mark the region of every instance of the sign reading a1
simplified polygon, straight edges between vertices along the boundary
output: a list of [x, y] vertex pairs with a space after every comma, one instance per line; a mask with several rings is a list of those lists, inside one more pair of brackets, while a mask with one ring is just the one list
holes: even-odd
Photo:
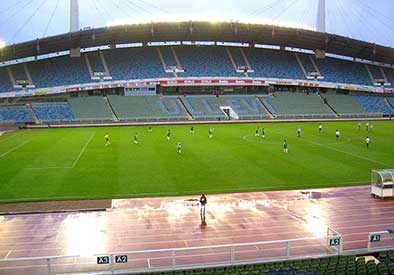
[[331, 238], [333, 239], [329, 239], [329, 246], [339, 246], [340, 244], [340, 238]]
[[116, 255], [115, 258], [115, 263], [127, 263], [128, 258], [127, 255]]
[[372, 234], [374, 235], [370, 235], [370, 242], [379, 242], [381, 239], [381, 235], [379, 234]]
[[97, 264], [108, 264], [110, 263], [110, 259], [109, 256], [98, 256], [97, 259]]

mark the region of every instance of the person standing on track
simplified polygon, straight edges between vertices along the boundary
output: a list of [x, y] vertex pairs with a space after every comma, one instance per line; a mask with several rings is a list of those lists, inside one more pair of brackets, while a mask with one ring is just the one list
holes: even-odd
[[170, 137], [171, 133], [170, 129], [168, 129], [167, 134], [167, 140], [170, 141]]
[[255, 131], [255, 136], [258, 137], [259, 135], [259, 128], [257, 127]]
[[199, 200], [200, 204], [200, 216], [202, 221], [205, 222], [205, 207], [207, 203], [207, 199], [205, 195], [206, 194], [202, 194]]
[[213, 137], [213, 128], [209, 128], [209, 138], [212, 139]]
[[134, 136], [134, 144], [138, 144], [138, 133], [136, 132]]
[[297, 137], [301, 137], [301, 128], [298, 128], [297, 131]]
[[323, 126], [320, 122], [319, 127], [319, 133], [322, 133], [323, 129]]
[[360, 132], [361, 127], [361, 123], [359, 121], [358, 125], [358, 129]]
[[262, 128], [262, 130], [261, 134], [262, 138], [265, 138], [265, 128]]

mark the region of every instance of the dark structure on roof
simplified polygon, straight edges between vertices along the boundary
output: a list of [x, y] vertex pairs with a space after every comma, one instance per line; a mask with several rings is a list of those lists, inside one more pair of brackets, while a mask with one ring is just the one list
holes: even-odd
[[175, 23], [153, 23], [128, 25], [82, 30], [78, 32], [68, 33], [8, 46], [0, 49], [0, 61], [4, 61], [39, 55], [59, 52], [78, 47], [85, 48], [100, 46], [139, 42], [176, 41], [213, 41], [236, 42], [246, 42], [252, 44], [262, 44], [283, 46], [313, 50], [320, 49], [329, 53], [358, 58], [390, 64], [394, 64], [394, 48], [387, 47], [338, 35], [323, 33], [307, 30], [297, 29], [268, 25], [263, 25], [232, 22], [213, 23], [209, 22], [179, 22]]

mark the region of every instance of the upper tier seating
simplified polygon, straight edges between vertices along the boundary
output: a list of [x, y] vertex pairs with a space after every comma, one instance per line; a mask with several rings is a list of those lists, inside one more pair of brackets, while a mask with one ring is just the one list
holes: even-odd
[[45, 87], [52, 87], [68, 85], [75, 84], [90, 83], [91, 79], [87, 68], [85, 62], [83, 58], [72, 58], [68, 56], [63, 56], [61, 57], [51, 58], [35, 62], [31, 62], [27, 64], [33, 80], [36, 86], [40, 88]]
[[112, 114], [108, 109], [102, 96], [90, 96], [88, 97], [73, 97], [69, 99], [69, 103], [73, 112], [75, 120], [89, 121], [106, 120], [112, 120]]
[[380, 79], [384, 79], [384, 77], [378, 66], [370, 65], [368, 65], [369, 68], [372, 75], [374, 79], [375, 80]]
[[199, 47], [193, 46], [184, 46], [182, 47], [177, 47], [176, 52], [185, 72], [180, 75], [181, 76], [211, 77], [218, 76], [235, 76], [236, 73], [226, 52], [224, 47], [203, 46]]
[[171, 49], [171, 47], [159, 47], [161, 53], [163, 57], [164, 61], [167, 67], [168, 66], [177, 66], [177, 64]]
[[120, 120], [166, 120], [170, 119], [183, 120], [187, 120], [187, 115], [182, 109], [180, 105], [174, 97], [162, 98], [158, 96], [127, 96], [110, 95], [108, 98], [115, 112]]
[[10, 107], [1, 107], [0, 110], [0, 123], [21, 123], [30, 122], [28, 123], [34, 122], [34, 120], [31, 114], [27, 108], [26, 106], [14, 106]]
[[340, 83], [351, 84], [369, 85], [373, 85], [364, 64], [338, 59], [328, 57], [323, 59], [314, 59], [321, 73], [324, 77], [324, 81]]
[[386, 75], [387, 79], [390, 84], [391, 87], [394, 87], [394, 69], [386, 68], [383, 69]]
[[91, 52], [85, 53], [88, 57], [90, 65], [92, 69], [93, 73], [96, 72], [104, 72], [104, 68], [98, 51], [93, 51], [95, 52]]
[[394, 113], [393, 109], [389, 106], [383, 97], [371, 96], [357, 96], [357, 98], [361, 105], [367, 112], [372, 113], [382, 113], [387, 115], [394, 114]]
[[69, 122], [73, 120], [74, 118], [71, 108], [67, 103], [35, 103], [37, 104], [32, 104], [32, 107], [39, 120], [42, 122]]
[[338, 114], [343, 115], [358, 114], [362, 115], [368, 113], [362, 107], [356, 97], [354, 96], [338, 94], [325, 94], [322, 96], [326, 98], [328, 102]]
[[[172, 78], [173, 73], [166, 73], [155, 47], [119, 48], [102, 51], [113, 80]], [[245, 75], [236, 72], [226, 51], [226, 47], [220, 46], [173, 46], [176, 52], [185, 73], [178, 73], [178, 77], [242, 77]], [[88, 68], [84, 58], [72, 58], [68, 56], [61, 56], [26, 63], [36, 88], [42, 88], [89, 83], [93, 82], [90, 77]], [[305, 76], [296, 58], [294, 52], [279, 50], [256, 48], [242, 48], [255, 73], [249, 73], [249, 77], [257, 77], [287, 79], [299, 79], [304, 80]], [[324, 78], [324, 81], [348, 84], [373, 85], [364, 64], [345, 60], [328, 57], [324, 59], [318, 59], [312, 57]], [[14, 90], [6, 68], [0, 68], [0, 93]], [[87, 54], [93, 71], [104, 71], [103, 65], [98, 52], [89, 52], [82, 55]], [[177, 65], [170, 47], [162, 46], [160, 50], [167, 66], [173, 66]], [[237, 66], [242, 66], [246, 65], [238, 47], [228, 47]], [[26, 79], [23, 65], [10, 65], [15, 79]], [[315, 70], [309, 59], [310, 55], [298, 53], [306, 70], [311, 71]], [[394, 69], [385, 68], [386, 75], [393, 88], [394, 86]], [[381, 75], [380, 68], [370, 65], [373, 74]]]
[[142, 79], [171, 77], [171, 75], [165, 72], [156, 49], [153, 47], [147, 47], [145, 48], [126, 48], [110, 50], [106, 51], [106, 59], [109, 69], [114, 80]]
[[268, 118], [269, 116], [266, 112], [260, 105], [255, 96], [237, 96], [230, 95], [226, 96], [190, 96], [182, 98], [185, 105], [188, 110], [193, 116], [196, 119], [215, 119], [219, 118], [222, 119], [226, 119], [226, 117], [220, 109], [220, 106], [229, 106], [236, 112], [240, 119], [263, 118]]
[[[268, 99], [264, 99], [264, 103], [265, 103], [267, 107], [274, 115], [279, 116], [336, 116], [327, 105], [325, 105], [320, 97], [314, 93], [310, 93], [308, 94], [304, 93], [288, 92], [274, 92], [275, 97], [271, 97]], [[267, 101], [269, 102], [267, 106]]]
[[244, 51], [251, 65], [255, 72], [253, 76], [258, 77], [281, 78], [291, 79], [305, 79], [305, 75], [299, 65], [293, 52], [273, 50], [262, 49], [252, 48], [248, 48], [243, 50]]
[[298, 55], [303, 66], [307, 73], [310, 72], [315, 72], [316, 70], [313, 65], [310, 59], [311, 56], [313, 59], [313, 56], [309, 54], [299, 53], [298, 54]]
[[13, 87], [12, 83], [10, 79], [6, 68], [4, 67], [2, 68], [0, 68], [0, 92], [8, 92], [14, 90]]

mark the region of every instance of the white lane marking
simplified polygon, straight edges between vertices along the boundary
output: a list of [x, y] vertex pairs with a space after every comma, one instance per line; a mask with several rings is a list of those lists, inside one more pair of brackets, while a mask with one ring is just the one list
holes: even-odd
[[83, 154], [93, 138], [96, 132], [93, 132], [91, 136], [89, 137], [88, 141], [87, 141], [77, 157], [73, 163], [74, 164], [70, 167], [73, 168], [74, 168]]

